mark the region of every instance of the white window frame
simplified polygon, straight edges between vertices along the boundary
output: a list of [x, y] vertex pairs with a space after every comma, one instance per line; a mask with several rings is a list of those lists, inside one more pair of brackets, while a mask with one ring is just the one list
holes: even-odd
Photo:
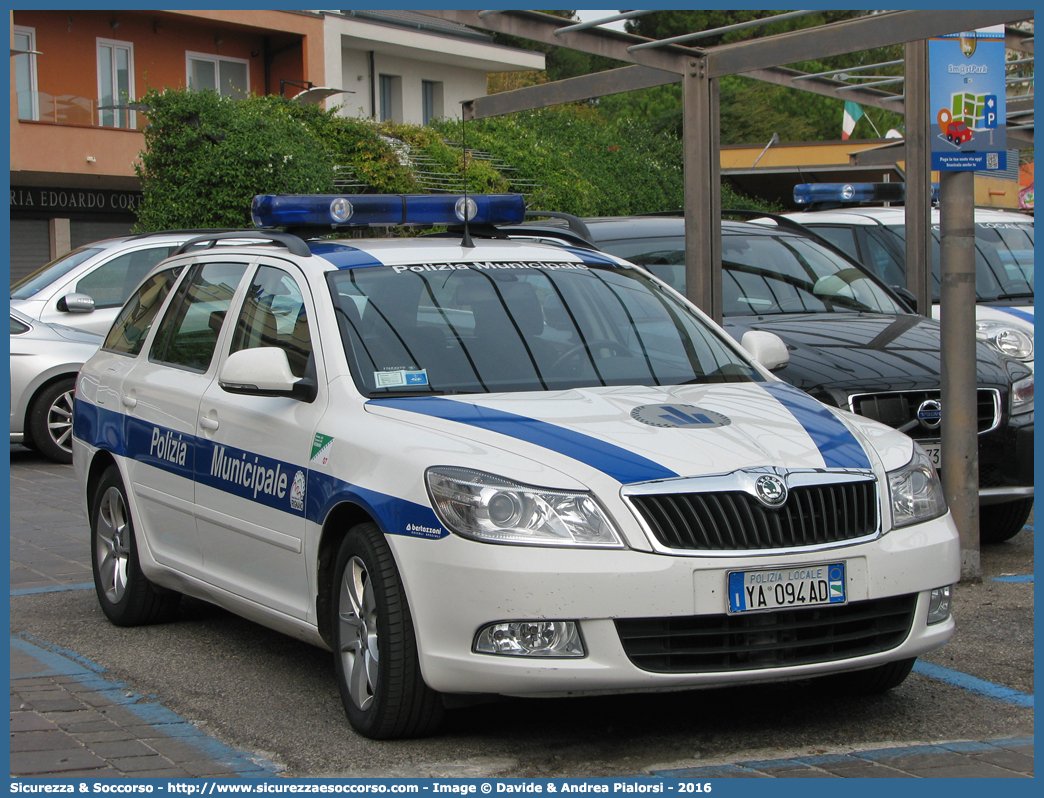
[[222, 91], [220, 77], [220, 65], [222, 61], [241, 64], [245, 65], [247, 78], [246, 93], [250, 94], [251, 77], [249, 60], [227, 56], [190, 51], [186, 51], [186, 58], [185, 62], [186, 68], [186, 86], [193, 90], [197, 90], [191, 85], [192, 67], [192, 61], [205, 61], [213, 63], [215, 67], [215, 82], [218, 94], [224, 97], [228, 95]]
[[[36, 33], [35, 28], [20, 26], [13, 26], [13, 33], [17, 35], [26, 35], [29, 40], [28, 51], [25, 55], [28, 63], [29, 75], [29, 90], [31, 94], [31, 100], [30, 117], [17, 117], [20, 119], [24, 118], [33, 121], [39, 121], [40, 115], [37, 75], [37, 57], [35, 53], [36, 47]], [[16, 70], [17, 64], [16, 60], [14, 67]]]
[[[108, 48], [113, 51], [114, 56], [117, 49], [125, 49], [128, 53], [128, 92], [127, 101], [133, 101], [136, 96], [135, 77], [134, 46], [132, 42], [100, 38], [96, 38], [96, 68], [97, 72], [99, 105], [101, 105], [105, 92], [102, 81], [101, 54], [102, 48]], [[136, 112], [132, 110], [127, 110], [128, 128], [136, 129]], [[112, 90], [114, 104], [119, 104], [118, 88], [114, 85], [107, 88]], [[119, 127], [116, 125], [102, 125], [100, 111], [97, 124], [101, 127]], [[115, 65], [116, 61], [113, 56], [113, 78], [115, 79], [116, 69]], [[119, 115], [119, 110], [112, 112]]]

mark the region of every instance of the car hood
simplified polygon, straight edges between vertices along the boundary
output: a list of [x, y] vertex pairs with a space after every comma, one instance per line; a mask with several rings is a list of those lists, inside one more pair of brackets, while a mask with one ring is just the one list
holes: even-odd
[[[872, 449], [860, 423], [823, 405], [783, 382], [768, 382], [659, 387], [586, 388], [558, 392], [473, 395], [458, 397], [403, 397], [371, 399], [365, 406], [368, 412], [514, 452], [585, 480], [577, 462], [627, 484], [686, 476], [701, 476], [783, 464], [790, 468], [869, 468], [882, 462], [874, 451], [887, 451], [885, 468], [895, 468], [909, 458], [909, 441], [902, 436]], [[424, 446], [418, 433], [416, 446]], [[549, 454], [549, 450], [575, 463]]]
[[[753, 316], [727, 317], [724, 321], [725, 330], [738, 341], [747, 330], [761, 330], [774, 333], [784, 341], [790, 353], [790, 363], [777, 373], [779, 377], [805, 391], [824, 391], [836, 396], [841, 393], [912, 390], [940, 390], [941, 384], [940, 323], [920, 316], [900, 314], [832, 313], [828, 314], [794, 314], [758, 317]], [[1006, 389], [1009, 379], [1002, 356], [986, 343], [977, 343], [977, 377], [979, 385]]]

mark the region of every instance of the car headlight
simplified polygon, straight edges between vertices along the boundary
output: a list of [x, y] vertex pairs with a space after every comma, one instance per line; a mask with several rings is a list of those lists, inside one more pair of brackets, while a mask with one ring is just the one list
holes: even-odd
[[910, 462], [901, 468], [888, 472], [888, 479], [891, 502], [893, 526], [897, 528], [929, 520], [943, 515], [947, 509], [942, 486], [936, 471], [929, 457], [918, 444], [914, 442], [914, 453]]
[[1022, 361], [1032, 361], [1034, 356], [1034, 347], [1033, 338], [1025, 331], [1002, 322], [992, 321], [977, 321], [976, 326], [976, 331], [980, 337], [991, 343], [1004, 354]]
[[1011, 393], [1011, 415], [1017, 415], [1034, 411], [1034, 376], [1031, 375], [1013, 383]]
[[485, 542], [524, 545], [623, 548], [622, 540], [608, 517], [589, 492], [561, 491], [524, 485], [493, 475], [454, 467], [433, 467], [426, 472], [427, 487], [436, 513], [445, 526], [457, 535]]

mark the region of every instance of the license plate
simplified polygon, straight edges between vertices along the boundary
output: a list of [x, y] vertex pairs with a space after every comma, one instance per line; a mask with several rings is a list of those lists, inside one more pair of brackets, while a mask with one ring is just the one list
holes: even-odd
[[733, 613], [845, 603], [847, 599], [845, 562], [763, 570], [728, 572], [729, 613]]
[[937, 440], [923, 440], [918, 442], [925, 451], [933, 464], [937, 469], [941, 467], [941, 441]]

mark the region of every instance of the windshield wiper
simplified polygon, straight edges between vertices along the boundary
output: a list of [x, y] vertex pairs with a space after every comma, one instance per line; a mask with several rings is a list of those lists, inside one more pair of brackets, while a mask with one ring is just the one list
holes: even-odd
[[1023, 298], [1030, 298], [1034, 297], [1034, 292], [1023, 292], [1021, 293], [1011, 293], [998, 295], [995, 299], [1001, 300]]

